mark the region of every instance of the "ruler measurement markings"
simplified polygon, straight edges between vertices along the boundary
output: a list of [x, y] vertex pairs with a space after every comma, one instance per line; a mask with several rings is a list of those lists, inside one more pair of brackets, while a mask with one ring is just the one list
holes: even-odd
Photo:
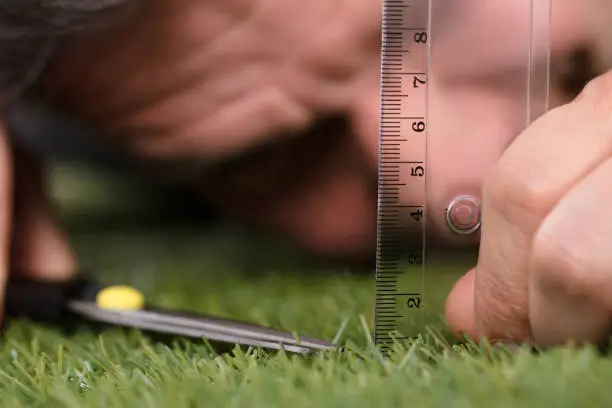
[[[417, 1], [432, 1], [430, 0], [383, 0], [383, 28], [381, 74], [381, 107], [379, 156], [378, 223], [376, 302], [376, 311], [375, 340], [380, 349], [388, 349], [392, 343], [391, 332], [397, 330], [398, 320], [406, 317], [398, 308], [412, 301], [405, 310], [410, 314], [412, 309], [420, 309], [420, 294], [400, 289], [399, 278], [407, 273], [402, 266], [402, 238], [405, 233], [402, 216], [405, 212], [413, 214], [413, 218], [418, 222], [423, 215], [424, 205], [405, 204], [401, 199], [401, 192], [405, 188], [412, 188], [411, 179], [403, 179], [404, 165], [415, 166], [407, 173], [422, 177], [425, 170], [424, 161], [408, 161], [401, 156], [408, 150], [402, 146], [425, 133], [427, 122], [424, 116], [405, 115], [404, 108], [407, 99], [411, 97], [411, 92], [405, 89], [413, 79], [409, 76], [414, 76], [414, 88], [418, 84], [424, 89], [428, 84], [427, 72], [417, 69], [404, 69], [404, 57], [413, 51], [415, 47], [427, 46], [429, 41], [429, 32], [427, 28], [406, 24], [404, 11], [410, 7]], [[421, 266], [421, 258], [414, 255], [421, 253], [421, 244], [413, 248], [406, 248], [408, 253], [412, 255], [412, 266]], [[408, 33], [414, 33], [415, 42], [409, 41]], [[408, 133], [403, 131], [404, 124], [410, 121], [414, 122], [406, 128]], [[398, 296], [406, 297], [398, 302]]]

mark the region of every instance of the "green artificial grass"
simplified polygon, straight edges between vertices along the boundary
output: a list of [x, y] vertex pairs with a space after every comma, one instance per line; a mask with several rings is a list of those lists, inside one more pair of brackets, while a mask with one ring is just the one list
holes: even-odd
[[222, 226], [206, 231], [192, 225], [156, 228], [134, 216], [125, 216], [124, 228], [113, 230], [91, 221], [107, 214], [72, 204], [64, 216], [84, 268], [96, 273], [103, 281], [128, 283], [140, 287], [151, 301], [167, 307], [179, 307], [241, 319], [329, 339], [338, 338], [348, 347], [343, 353], [331, 352], [319, 353], [309, 357], [245, 348], [222, 352], [202, 341], [157, 342], [139, 332], [110, 329], [99, 334], [84, 330], [71, 334], [25, 321], [10, 323], [0, 345], [0, 407], [146, 407], [167, 408], [226, 407], [351, 407], [509, 407], [524, 406], [541, 407], [612, 406], [612, 394], [606, 388], [612, 380], [612, 362], [592, 349], [575, 350], [567, 348], [534, 354], [524, 348], [514, 353], [504, 349], [453, 342], [438, 317], [446, 294], [461, 271], [441, 269], [427, 280], [428, 327], [420, 340], [399, 345], [387, 360], [372, 347], [374, 289], [373, 274], [352, 273], [346, 268], [307, 261], [285, 249]]

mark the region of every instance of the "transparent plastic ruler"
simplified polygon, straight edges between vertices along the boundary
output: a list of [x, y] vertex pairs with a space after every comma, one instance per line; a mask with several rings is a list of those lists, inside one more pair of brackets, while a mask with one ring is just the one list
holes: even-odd
[[[389, 351], [395, 341], [408, 340], [418, 336], [426, 323], [439, 321], [445, 293], [436, 287], [438, 281], [446, 283], [454, 281], [446, 276], [454, 271], [465, 272], [475, 265], [479, 241], [482, 177], [495, 163], [509, 143], [532, 121], [548, 110], [551, 6], [548, 0], [383, 0], [383, 24], [378, 199], [378, 238], [376, 273], [375, 342], [383, 352]], [[486, 97], [496, 102], [502, 100], [490, 97], [495, 88], [478, 88], [473, 92], [483, 92], [483, 107], [479, 110], [477, 96], [465, 98], [467, 107], [451, 92], [445, 92], [443, 81], [455, 67], [465, 78], [465, 83], [474, 82], [477, 87], [477, 72], [469, 72], [470, 63], [476, 70], [486, 64], [490, 54], [494, 69], [504, 47], [516, 56], [508, 66], [500, 66], [500, 73], [505, 75], [498, 88], [508, 101], [508, 109], [488, 109]], [[431, 309], [426, 288], [432, 288]], [[458, 73], [454, 84], [462, 80]], [[462, 92], [470, 92], [467, 84]]]

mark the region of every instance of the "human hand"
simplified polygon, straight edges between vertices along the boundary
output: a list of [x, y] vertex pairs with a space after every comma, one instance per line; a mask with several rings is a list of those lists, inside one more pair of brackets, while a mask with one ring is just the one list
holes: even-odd
[[612, 308], [612, 253], [609, 248], [612, 237], [612, 221], [609, 215], [609, 205], [612, 195], [610, 184], [612, 175], [612, 71], [591, 82], [574, 102], [550, 111], [519, 136], [506, 151], [484, 184], [481, 244], [477, 266], [458, 282], [448, 299], [446, 312], [451, 327], [477, 340], [483, 336], [492, 341], [530, 342], [539, 346], [554, 346], [568, 342], [585, 343], [602, 343], [610, 336]]
[[[4, 125], [0, 122], [0, 305], [3, 304], [7, 280], [13, 274], [23, 275], [43, 280], [64, 280], [74, 276], [77, 270], [76, 257], [57, 221], [48, 202], [45, 180], [39, 161], [9, 143]], [[4, 318], [3, 307], [0, 307], [0, 322]]]
[[41, 280], [65, 280], [75, 275], [78, 267], [76, 257], [56, 219], [48, 198], [47, 181], [41, 161], [20, 139], [8, 134], [15, 129], [10, 107], [36, 79], [55, 43], [71, 34], [76, 34], [97, 27], [112, 18], [118, 11], [131, 8], [130, 0], [84, 0], [76, 2], [68, 2], [61, 0], [48, 0], [31, 2], [19, 0], [5, 0], [0, 8], [0, 320], [4, 320], [4, 303], [7, 279], [14, 275], [24, 275]]

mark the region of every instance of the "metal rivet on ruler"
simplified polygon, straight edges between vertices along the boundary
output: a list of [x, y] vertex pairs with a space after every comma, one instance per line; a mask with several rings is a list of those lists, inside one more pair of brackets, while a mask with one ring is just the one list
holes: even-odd
[[446, 220], [449, 227], [456, 233], [465, 235], [475, 233], [480, 228], [481, 222], [481, 205], [479, 200], [472, 196], [467, 195], [463, 195], [455, 198], [450, 204], [446, 213]]

